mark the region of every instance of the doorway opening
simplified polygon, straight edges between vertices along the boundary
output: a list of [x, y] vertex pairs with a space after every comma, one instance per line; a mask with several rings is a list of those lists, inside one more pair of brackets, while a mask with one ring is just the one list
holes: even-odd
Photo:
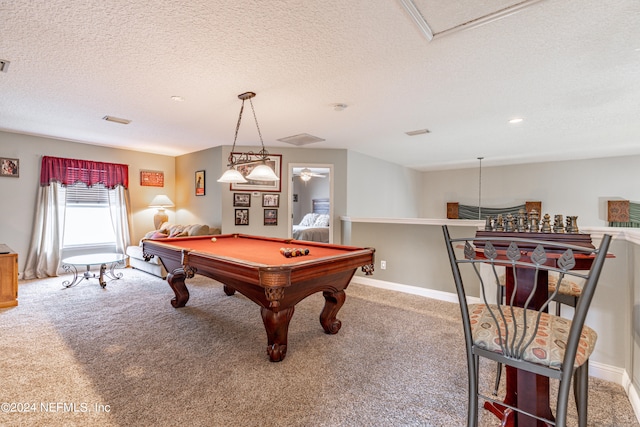
[[289, 237], [299, 240], [315, 241], [333, 244], [333, 165], [327, 164], [315, 164], [305, 163], [303, 164], [289, 164], [289, 172], [290, 172], [288, 213], [289, 223]]

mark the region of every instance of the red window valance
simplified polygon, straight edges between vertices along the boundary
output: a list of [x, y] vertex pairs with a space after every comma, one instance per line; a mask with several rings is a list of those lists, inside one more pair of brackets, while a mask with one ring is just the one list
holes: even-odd
[[40, 186], [48, 186], [52, 182], [58, 182], [63, 185], [71, 185], [77, 182], [82, 182], [90, 187], [101, 182], [107, 188], [111, 189], [119, 185], [128, 188], [128, 165], [73, 159], [43, 156], [42, 160]]

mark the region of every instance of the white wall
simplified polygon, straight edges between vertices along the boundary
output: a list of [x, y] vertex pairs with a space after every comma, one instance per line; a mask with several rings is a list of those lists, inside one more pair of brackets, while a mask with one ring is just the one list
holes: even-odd
[[[640, 156], [627, 156], [585, 160], [579, 160], [482, 168], [482, 207], [499, 207], [512, 206], [529, 201], [542, 201], [542, 214], [549, 213], [552, 219], [554, 214], [571, 215], [578, 215], [578, 225], [606, 226], [606, 201], [612, 199], [640, 200]], [[446, 202], [456, 202], [474, 206], [478, 206], [478, 186], [479, 174], [477, 168], [428, 172], [423, 173], [423, 191], [421, 199], [421, 216], [428, 218], [446, 218]]]

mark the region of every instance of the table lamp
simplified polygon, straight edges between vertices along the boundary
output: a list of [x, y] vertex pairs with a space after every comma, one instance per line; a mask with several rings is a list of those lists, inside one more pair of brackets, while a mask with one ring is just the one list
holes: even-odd
[[171, 207], [175, 206], [173, 202], [169, 199], [167, 195], [160, 194], [162, 195], [156, 195], [152, 201], [149, 206], [150, 207], [158, 208], [157, 212], [154, 216], [154, 229], [158, 230], [163, 223], [168, 221], [168, 216], [165, 211], [165, 207]]

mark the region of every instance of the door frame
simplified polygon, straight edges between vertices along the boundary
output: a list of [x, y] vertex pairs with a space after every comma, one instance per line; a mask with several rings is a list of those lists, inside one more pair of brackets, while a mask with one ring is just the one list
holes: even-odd
[[334, 164], [321, 164], [304, 162], [306, 163], [288, 163], [289, 176], [288, 191], [289, 196], [287, 206], [288, 204], [288, 237], [292, 239], [293, 215], [293, 192], [294, 168], [321, 168], [330, 170], [327, 177], [322, 179], [329, 179], [329, 199], [330, 207], [329, 214], [330, 218], [329, 225], [329, 243], [333, 243], [334, 225]]

